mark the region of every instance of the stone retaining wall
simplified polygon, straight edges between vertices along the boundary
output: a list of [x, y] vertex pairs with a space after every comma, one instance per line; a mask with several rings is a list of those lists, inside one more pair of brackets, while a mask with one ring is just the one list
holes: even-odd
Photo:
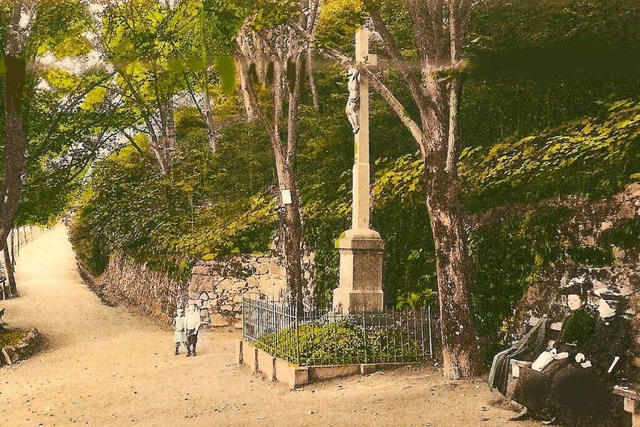
[[274, 257], [258, 255], [235, 255], [226, 256], [216, 260], [198, 262], [194, 267], [188, 285], [189, 298], [199, 300], [202, 310], [203, 320], [214, 326], [221, 326], [234, 325], [241, 328], [241, 320], [242, 300], [245, 295], [256, 295], [260, 293], [272, 297], [278, 297], [286, 287], [285, 270], [280, 261]]
[[574, 212], [573, 217], [564, 225], [566, 234], [573, 236], [580, 247], [606, 250], [611, 252], [613, 260], [609, 265], [592, 266], [583, 264], [567, 256], [542, 274], [528, 289], [520, 303], [518, 310], [521, 319], [526, 319], [531, 315], [538, 316], [549, 313], [549, 309], [558, 299], [558, 289], [573, 278], [582, 277], [591, 279], [595, 288], [610, 286], [618, 289], [622, 294], [630, 296], [630, 310], [628, 314], [632, 321], [636, 335], [640, 344], [640, 247], [621, 248], [607, 242], [607, 236], [640, 221], [640, 183], [634, 183], [627, 186], [625, 190], [606, 200], [591, 201], [576, 198], [574, 206], [569, 206]]
[[242, 298], [246, 295], [255, 295], [262, 294], [277, 298], [286, 287], [285, 270], [276, 257], [249, 255], [241, 255], [227, 256], [217, 260], [199, 262], [193, 267], [191, 279], [185, 284], [180, 283], [159, 272], [149, 270], [145, 265], [134, 262], [121, 255], [114, 255], [110, 260], [103, 276], [93, 281], [99, 284], [91, 287], [100, 295], [105, 294], [107, 299], [112, 299], [139, 307], [153, 317], [166, 322], [174, 317], [176, 307], [185, 305], [188, 300], [197, 301], [201, 309], [202, 319], [205, 324], [218, 327], [231, 326], [241, 327]]
[[149, 270], [146, 265], [133, 262], [121, 255], [114, 255], [110, 260], [103, 277], [100, 287], [104, 288], [109, 294], [126, 303], [138, 307], [155, 318], [167, 322], [175, 316], [175, 312], [178, 302], [182, 303], [186, 292], [185, 285], [169, 278], [163, 273]]

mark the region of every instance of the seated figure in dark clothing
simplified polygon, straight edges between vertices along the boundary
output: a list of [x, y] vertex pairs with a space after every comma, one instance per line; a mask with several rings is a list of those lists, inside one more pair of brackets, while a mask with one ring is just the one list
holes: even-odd
[[631, 357], [631, 353], [634, 346], [631, 327], [623, 315], [626, 303], [624, 298], [605, 289], [599, 293], [600, 298], [598, 307], [599, 317], [593, 334], [582, 350], [572, 359], [572, 363], [566, 366], [554, 376], [551, 386], [550, 403], [558, 417], [567, 425], [576, 426], [616, 426], [621, 424], [615, 410], [615, 401], [612, 392], [614, 385], [623, 381], [624, 369]]
[[512, 420], [522, 420], [532, 418], [549, 419], [553, 417], [548, 404], [552, 381], [555, 375], [570, 363], [576, 356], [590, 338], [594, 329], [595, 320], [585, 308], [588, 293], [592, 288], [591, 282], [584, 280], [574, 280], [566, 287], [561, 289], [561, 293], [567, 296], [567, 304], [571, 312], [565, 319], [559, 336], [552, 346], [543, 352], [530, 367], [521, 368], [519, 377], [515, 387], [512, 399], [526, 408]]

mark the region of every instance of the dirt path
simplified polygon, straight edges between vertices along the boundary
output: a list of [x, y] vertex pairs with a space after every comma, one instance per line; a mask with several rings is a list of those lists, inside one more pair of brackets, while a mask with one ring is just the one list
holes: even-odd
[[[432, 368], [407, 369], [323, 383], [292, 392], [282, 385], [267, 382], [234, 363], [234, 344], [240, 335], [223, 331], [202, 331], [198, 357], [173, 356], [171, 331], [127, 311], [124, 307], [107, 307], [83, 284], [75, 265], [75, 259], [64, 227], [58, 226], [23, 248], [16, 267], [21, 298], [0, 302], [8, 310], [4, 320], [12, 327], [37, 327], [49, 340], [48, 350], [24, 363], [0, 369], [0, 426], [74, 425], [112, 426], [129, 425], [152, 426], [329, 426], [333, 425], [388, 426], [503, 426], [512, 412], [487, 406], [491, 397], [484, 383], [448, 383]], [[539, 424], [513, 423], [522, 426]]]

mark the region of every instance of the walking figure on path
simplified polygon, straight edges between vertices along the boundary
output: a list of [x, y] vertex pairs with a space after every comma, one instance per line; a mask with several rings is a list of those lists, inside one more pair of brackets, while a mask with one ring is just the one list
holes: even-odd
[[190, 310], [187, 314], [186, 319], [187, 347], [187, 357], [192, 356], [196, 357], [196, 349], [198, 332], [201, 322], [200, 316], [200, 312], [196, 304], [190, 304]]
[[184, 314], [184, 309], [178, 308], [176, 312], [176, 316], [173, 320], [174, 333], [175, 355], [179, 355], [179, 350], [181, 343], [183, 344], [186, 349], [188, 349], [187, 338], [185, 331], [186, 331], [186, 320]]

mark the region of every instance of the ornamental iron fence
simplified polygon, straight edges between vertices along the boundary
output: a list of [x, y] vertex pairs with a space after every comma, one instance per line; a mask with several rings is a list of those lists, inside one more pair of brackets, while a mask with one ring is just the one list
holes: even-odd
[[243, 339], [274, 356], [284, 359], [291, 363], [306, 366], [337, 365], [362, 363], [419, 362], [434, 358], [435, 337], [433, 331], [436, 330], [437, 319], [433, 317], [431, 308], [394, 310], [377, 313], [337, 313], [330, 309], [306, 309], [300, 314], [295, 306], [286, 301], [263, 298], [255, 298], [244, 297], [242, 307], [243, 329]]

